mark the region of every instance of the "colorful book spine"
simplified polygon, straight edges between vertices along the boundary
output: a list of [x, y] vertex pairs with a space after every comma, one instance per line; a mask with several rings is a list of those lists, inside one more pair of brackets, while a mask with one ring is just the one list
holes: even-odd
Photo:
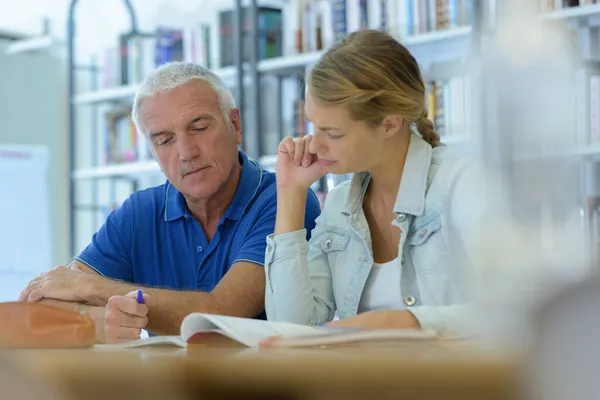
[[341, 40], [348, 34], [347, 27], [347, 15], [346, 0], [333, 0], [333, 17], [334, 35], [334, 39], [336, 43]]

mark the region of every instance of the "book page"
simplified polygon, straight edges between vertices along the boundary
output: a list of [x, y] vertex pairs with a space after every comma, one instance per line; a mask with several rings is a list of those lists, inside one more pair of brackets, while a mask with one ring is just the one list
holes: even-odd
[[195, 333], [203, 330], [218, 329], [226, 336], [243, 344], [249, 347], [255, 347], [262, 340], [272, 336], [298, 336], [318, 334], [323, 331], [315, 327], [286, 323], [273, 322], [254, 319], [223, 316], [197, 313], [194, 313], [187, 316], [182, 323], [181, 336], [186, 341]]
[[283, 339], [278, 343], [278, 347], [305, 347], [344, 344], [357, 343], [371, 343], [380, 342], [389, 344], [422, 342], [423, 341], [436, 341], [440, 339], [436, 331], [432, 330], [407, 329], [367, 330], [337, 330], [333, 330], [317, 335], [295, 337], [291, 337]]
[[108, 349], [123, 348], [131, 348], [151, 346], [169, 345], [183, 348], [187, 346], [187, 343], [179, 336], [155, 336], [151, 337], [143, 338], [126, 342], [113, 344], [96, 344], [93, 348], [104, 348]]

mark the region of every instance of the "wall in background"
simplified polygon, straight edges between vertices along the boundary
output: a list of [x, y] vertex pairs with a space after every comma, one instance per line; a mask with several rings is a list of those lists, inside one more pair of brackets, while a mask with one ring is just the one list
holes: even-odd
[[[64, 61], [55, 54], [45, 52], [16, 55], [5, 55], [2, 44], [0, 47], [0, 145], [40, 145], [47, 146], [49, 153], [48, 183], [51, 219], [52, 259], [55, 265], [67, 260], [68, 230], [68, 194], [67, 190], [68, 176], [66, 129], [66, 86]], [[31, 249], [35, 252], [35, 243], [31, 243]], [[29, 229], [36, 229], [34, 225]]]

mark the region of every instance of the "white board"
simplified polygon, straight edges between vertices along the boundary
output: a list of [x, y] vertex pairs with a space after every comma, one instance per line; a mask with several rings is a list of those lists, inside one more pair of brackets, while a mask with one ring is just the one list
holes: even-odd
[[48, 167], [48, 151], [45, 147], [29, 146], [0, 146], [0, 302], [16, 300], [23, 287], [33, 278], [42, 272], [52, 268], [50, 235], [47, 175]]

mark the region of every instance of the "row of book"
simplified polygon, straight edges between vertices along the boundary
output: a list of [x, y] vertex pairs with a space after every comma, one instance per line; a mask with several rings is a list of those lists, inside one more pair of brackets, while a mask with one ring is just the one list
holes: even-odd
[[[291, 23], [295, 44], [293, 49], [286, 45], [285, 31], [289, 31], [290, 27], [284, 25], [283, 8], [258, 7], [258, 60], [281, 56], [285, 54], [321, 50], [329, 47], [351, 32], [369, 28], [385, 30], [399, 39], [428, 32], [470, 25], [472, 21], [472, 0], [293, 0], [289, 6], [293, 16]], [[102, 86], [109, 87], [136, 83], [156, 67], [170, 61], [189, 61], [214, 69], [235, 65], [233, 10], [219, 11], [216, 24], [199, 23], [195, 26], [179, 27], [159, 27], [152, 33], [121, 34], [115, 48], [106, 50], [104, 54], [104, 74]], [[242, 61], [249, 61], [251, 48], [250, 17], [248, 8], [243, 8], [241, 17], [242, 41]]]
[[469, 106], [470, 80], [464, 77], [457, 77], [447, 80], [440, 80], [427, 82], [427, 100], [428, 118], [433, 122], [436, 132], [441, 136], [442, 140], [453, 137], [465, 137], [469, 135], [468, 131], [470, 110]]
[[[301, 53], [326, 49], [351, 32], [369, 28], [383, 30], [400, 39], [429, 32], [472, 25], [473, 0], [292, 0], [289, 6], [292, 16], [291, 27], [284, 26], [283, 8], [260, 7], [258, 11], [258, 59], [266, 59], [292, 53]], [[190, 27], [159, 27], [153, 33], [122, 34], [114, 48], [106, 50], [104, 56], [104, 75], [102, 85], [108, 87], [137, 83], [154, 68], [169, 61], [189, 61], [214, 69], [234, 65], [235, 53], [233, 31], [233, 10], [219, 11], [216, 24], [200, 23]], [[540, 12], [549, 12], [567, 8], [597, 4], [600, 0], [540, 0]], [[249, 61], [251, 45], [249, 8], [244, 8], [241, 17], [243, 61]], [[293, 47], [288, 46], [284, 32], [290, 29], [294, 32]]]
[[104, 146], [104, 155], [103, 159], [105, 164], [115, 164], [146, 161], [152, 159], [152, 154], [146, 140], [140, 136], [131, 117], [131, 108], [122, 108], [105, 113], [105, 121], [106, 133], [103, 140]]
[[123, 34], [119, 36], [119, 44], [114, 48], [107, 49], [104, 53], [103, 75], [101, 83], [103, 87], [112, 87], [138, 83], [149, 73], [157, 67], [168, 62], [185, 60], [207, 66], [211, 66], [211, 42], [210, 27], [205, 24], [201, 24], [197, 27], [182, 29], [176, 28], [158, 27], [153, 34]]
[[296, 0], [293, 6], [297, 20], [295, 21], [296, 41], [295, 51], [299, 53], [324, 49], [330, 46], [351, 32], [367, 29], [376, 29], [385, 31], [400, 39], [429, 32], [466, 26], [472, 24], [472, 16], [473, 0]]
[[[227, 10], [219, 13], [219, 23], [217, 28], [214, 24], [202, 23], [189, 27], [159, 27], [152, 33], [127, 33], [120, 35], [118, 44], [113, 48], [106, 50], [103, 57], [104, 61], [102, 87], [111, 87], [138, 83], [149, 73], [157, 67], [170, 61], [189, 61], [213, 69], [235, 65], [235, 57], [233, 17], [233, 11]], [[258, 14], [258, 58], [263, 59], [282, 56], [283, 52], [283, 37], [282, 10], [276, 8], [260, 7]], [[241, 16], [242, 22], [242, 36], [243, 61], [249, 62], [252, 36], [250, 34], [250, 17], [248, 8], [244, 8]]]

